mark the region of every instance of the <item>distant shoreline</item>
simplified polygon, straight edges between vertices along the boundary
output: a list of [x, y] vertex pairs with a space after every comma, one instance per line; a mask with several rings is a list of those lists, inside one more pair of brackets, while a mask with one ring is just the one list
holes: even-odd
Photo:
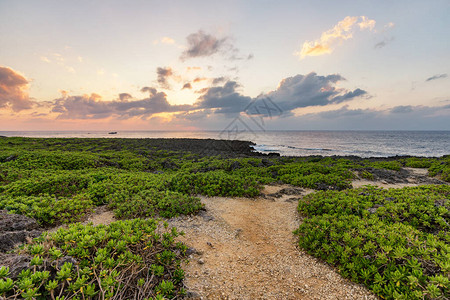
[[208, 156], [221, 155], [227, 157], [262, 157], [307, 158], [328, 157], [337, 159], [341, 158], [356, 161], [367, 159], [374, 161], [389, 161], [410, 158], [422, 158], [437, 159], [450, 156], [450, 153], [440, 156], [425, 156], [403, 155], [398, 155], [382, 157], [365, 157], [354, 155], [307, 155], [297, 156], [281, 155], [275, 152], [262, 152], [254, 149], [255, 143], [251, 141], [215, 139], [187, 138], [129, 138], [119, 137], [115, 135], [111, 137], [56, 137], [52, 138], [44, 137], [10, 137], [0, 135], [0, 138], [12, 139], [21, 138], [26, 139], [53, 140], [57, 139], [66, 140], [78, 139], [83, 140], [108, 139], [119, 140], [123, 142], [148, 140], [151, 147], [157, 147], [162, 150], [177, 151], [186, 151]]

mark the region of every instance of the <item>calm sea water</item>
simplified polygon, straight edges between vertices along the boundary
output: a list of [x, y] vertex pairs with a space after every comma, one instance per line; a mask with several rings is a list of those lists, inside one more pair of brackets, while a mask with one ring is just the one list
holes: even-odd
[[327, 156], [338, 155], [354, 155], [364, 157], [382, 157], [400, 155], [429, 156], [440, 156], [450, 154], [450, 131], [265, 131], [255, 132], [245, 131], [241, 132], [199, 131], [190, 132], [182, 131], [122, 131], [112, 135], [104, 131], [47, 131], [43, 132], [35, 131], [22, 132], [18, 131], [0, 131], [0, 135], [7, 136], [40, 137], [70, 137], [135, 138], [200, 138], [249, 140], [257, 144], [256, 150], [262, 152], [277, 152], [283, 155], [296, 156], [319, 155]]

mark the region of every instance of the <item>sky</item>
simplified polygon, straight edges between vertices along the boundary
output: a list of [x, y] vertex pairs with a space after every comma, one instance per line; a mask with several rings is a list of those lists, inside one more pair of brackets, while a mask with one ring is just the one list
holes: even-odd
[[0, 131], [53, 130], [222, 130], [236, 124], [262, 130], [450, 130], [450, 0], [349, 1], [277, 1], [273, 0], [221, 1], [94, 1], [0, 0]]

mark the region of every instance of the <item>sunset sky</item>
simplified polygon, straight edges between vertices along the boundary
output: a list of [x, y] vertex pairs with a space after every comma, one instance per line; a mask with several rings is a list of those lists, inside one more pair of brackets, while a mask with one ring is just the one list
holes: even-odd
[[279, 114], [270, 116], [261, 111], [259, 117], [265, 118], [264, 129], [283, 130], [339, 129], [360, 130], [390, 129], [395, 130], [450, 130], [450, 0], [414, 1], [280, 1], [270, 0], [236, 1], [36, 1], [0, 0], [0, 131], [23, 130], [221, 130], [235, 118], [247, 114], [246, 107], [259, 99], [267, 99], [281, 110]]

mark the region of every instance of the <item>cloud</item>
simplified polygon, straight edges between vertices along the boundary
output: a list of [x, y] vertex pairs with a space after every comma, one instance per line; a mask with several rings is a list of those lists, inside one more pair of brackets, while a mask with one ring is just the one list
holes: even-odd
[[[359, 98], [369, 98], [367, 92], [359, 88], [352, 90], [337, 87], [336, 84], [340, 81], [346, 80], [341, 75], [336, 74], [325, 76], [319, 76], [315, 73], [310, 73], [306, 75], [298, 75], [286, 78], [281, 81], [277, 89], [261, 96], [268, 96], [274, 104], [280, 108], [285, 116], [292, 115], [294, 110], [300, 108], [318, 106], [323, 106], [347, 102]], [[242, 94], [239, 90], [240, 86], [237, 82], [228, 80], [223, 86], [216, 86], [202, 89], [198, 92], [202, 94], [194, 105], [195, 109], [210, 109], [217, 114], [236, 115], [244, 111], [249, 104], [259, 98], [253, 98]]]
[[155, 88], [151, 87], [142, 87], [140, 91], [144, 93], [147, 92], [151, 95], [150, 96], [154, 95], [158, 92], [157, 91]]
[[400, 106], [384, 109], [352, 109], [346, 105], [340, 108], [328, 111], [314, 113], [310, 113], [298, 116], [290, 116], [286, 118], [271, 119], [267, 119], [266, 126], [270, 126], [271, 130], [284, 130], [287, 128], [306, 130], [392, 130], [441, 130], [450, 126], [450, 105], [433, 107], [423, 106]]
[[392, 22], [387, 23], [384, 27], [384, 29], [389, 29], [394, 27], [396, 25]]
[[182, 90], [187, 89], [192, 89], [192, 87], [191, 83], [185, 83], [182, 88]]
[[163, 68], [159, 67], [157, 69], [157, 80], [160, 86], [165, 89], [171, 89], [171, 87], [168, 81], [169, 81], [170, 77], [174, 76], [174, 72], [173, 72], [172, 68], [168, 67]]
[[413, 106], [409, 105], [407, 106], [397, 106], [391, 109], [390, 112], [393, 113], [397, 114], [398, 113], [402, 114], [405, 113], [409, 113], [413, 111]]
[[201, 57], [205, 57], [210, 56], [216, 53], [224, 47], [227, 40], [227, 37], [220, 39], [210, 34], [206, 34], [206, 33], [200, 30], [200, 31], [191, 34], [187, 36], [188, 47], [181, 55], [180, 59], [184, 61], [190, 58]]
[[[243, 94], [239, 83], [224, 77], [210, 78], [211, 86], [195, 91], [199, 95], [196, 101], [191, 105], [173, 105], [168, 102], [167, 95], [153, 87], [143, 87], [140, 92], [148, 94], [142, 99], [135, 99], [131, 94], [125, 93], [119, 94], [117, 99], [107, 101], [97, 94], [72, 96], [66, 92], [59, 98], [48, 104], [51, 108], [51, 112], [57, 114], [58, 119], [100, 119], [107, 118], [126, 119], [137, 117], [147, 120], [160, 113], [169, 113], [177, 119], [199, 119], [203, 116], [219, 115], [226, 118], [236, 117], [245, 112], [252, 115], [265, 116], [265, 110], [246, 111], [250, 104], [260, 99]], [[273, 104], [282, 110], [284, 116], [294, 116], [294, 110], [299, 108], [344, 103], [359, 98], [368, 98], [367, 92], [359, 88], [352, 90], [337, 87], [339, 82], [345, 80], [341, 75], [335, 74], [324, 76], [320, 76], [315, 73], [311, 73], [304, 75], [298, 75], [283, 79], [277, 88], [267, 94], [259, 95], [263, 97], [270, 97]], [[159, 68], [161, 76], [172, 76], [172, 72], [166, 70], [169, 68]], [[182, 89], [192, 89], [191, 82], [186, 82]], [[168, 83], [160, 80], [160, 84]]]
[[218, 83], [226, 82], [228, 79], [225, 77], [221, 76], [221, 77], [214, 78], [212, 82], [213, 85], [220, 84]]
[[208, 79], [204, 77], [198, 77], [194, 79], [193, 82], [195, 83], [200, 82]]
[[0, 109], [3, 108], [10, 107], [12, 110], [17, 112], [22, 110], [31, 108], [33, 104], [28, 95], [28, 87], [29, 81], [22, 75], [10, 68], [0, 66]]
[[239, 84], [234, 81], [227, 81], [224, 86], [218, 87], [212, 87], [203, 89], [203, 95], [199, 97], [198, 101], [193, 105], [198, 109], [215, 109], [215, 113], [229, 114], [238, 114], [243, 111], [248, 104], [252, 101], [252, 98], [241, 94], [236, 90], [239, 88]]
[[374, 29], [376, 23], [375, 20], [372, 20], [365, 16], [361, 16], [361, 20], [358, 24], [361, 30], [367, 29], [372, 30]]
[[169, 37], [163, 37], [157, 40], [153, 41], [153, 44], [175, 44], [175, 40]]
[[149, 87], [145, 87], [140, 90], [149, 93], [149, 97], [140, 100], [130, 101], [132, 95], [125, 93], [119, 94], [119, 100], [108, 101], [104, 101], [100, 95], [94, 93], [90, 95], [72, 96], [65, 94], [60, 98], [53, 101], [51, 112], [59, 114], [58, 119], [101, 119], [111, 117], [115, 117], [121, 119], [125, 119], [138, 116], [143, 117], [148, 117], [158, 113], [167, 112], [176, 112], [189, 111], [190, 105], [172, 105], [167, 101], [167, 97], [165, 93], [159, 92], [154, 88]]
[[127, 93], [120, 93], [119, 96], [120, 101], [127, 101], [131, 99], [132, 99], [132, 95]]
[[372, 20], [365, 16], [357, 17], [353, 17], [347, 16], [341, 21], [331, 29], [323, 32], [320, 38], [314, 41], [305, 41], [300, 51], [293, 53], [301, 59], [303, 59], [307, 56], [317, 56], [332, 53], [335, 47], [340, 44], [344, 41], [353, 37], [354, 29], [357, 25], [361, 31], [367, 29], [371, 31], [373, 30], [376, 22]]
[[361, 130], [370, 129], [377, 129], [381, 130], [390, 129], [423, 130], [427, 129], [448, 128], [450, 125], [450, 105], [431, 107], [427, 106], [398, 106], [382, 110], [370, 109], [350, 109], [346, 106], [337, 110], [330, 111], [300, 116], [299, 119], [310, 123], [313, 127], [320, 128], [333, 128], [338, 130], [343, 129], [357, 129]]
[[388, 44], [394, 40], [394, 38], [392, 37], [388, 38], [386, 38], [374, 45], [375, 50], [376, 49], [380, 49], [384, 47]]
[[281, 81], [277, 89], [267, 94], [275, 102], [284, 110], [289, 111], [299, 108], [314, 106], [325, 106], [331, 104], [335, 104], [349, 101], [359, 97], [368, 96], [367, 92], [358, 88], [352, 91], [337, 87], [336, 84], [340, 81], [346, 80], [341, 75], [337, 74], [323, 76], [319, 76], [313, 72], [306, 75], [298, 75], [286, 78]]
[[[66, 70], [67, 72], [72, 73], [76, 73], [76, 72], [75, 68], [67, 64], [65, 59], [62, 54], [58, 53], [52, 53], [48, 55], [50, 56], [41, 56], [40, 59], [42, 61], [51, 64], [55, 64], [60, 67]], [[78, 56], [77, 59], [79, 63], [83, 62], [83, 58], [80, 56]], [[67, 48], [65, 49], [69, 49], [71, 48]]]
[[188, 67], [185, 69], [189, 72], [190, 71], [198, 71], [202, 70], [202, 68], [197, 66], [192, 66], [194, 67]]
[[443, 79], [448, 77], [448, 74], [444, 74], [446, 73], [442, 74], [438, 74], [430, 77], [425, 80], [426, 82], [435, 80], [439, 79]]

